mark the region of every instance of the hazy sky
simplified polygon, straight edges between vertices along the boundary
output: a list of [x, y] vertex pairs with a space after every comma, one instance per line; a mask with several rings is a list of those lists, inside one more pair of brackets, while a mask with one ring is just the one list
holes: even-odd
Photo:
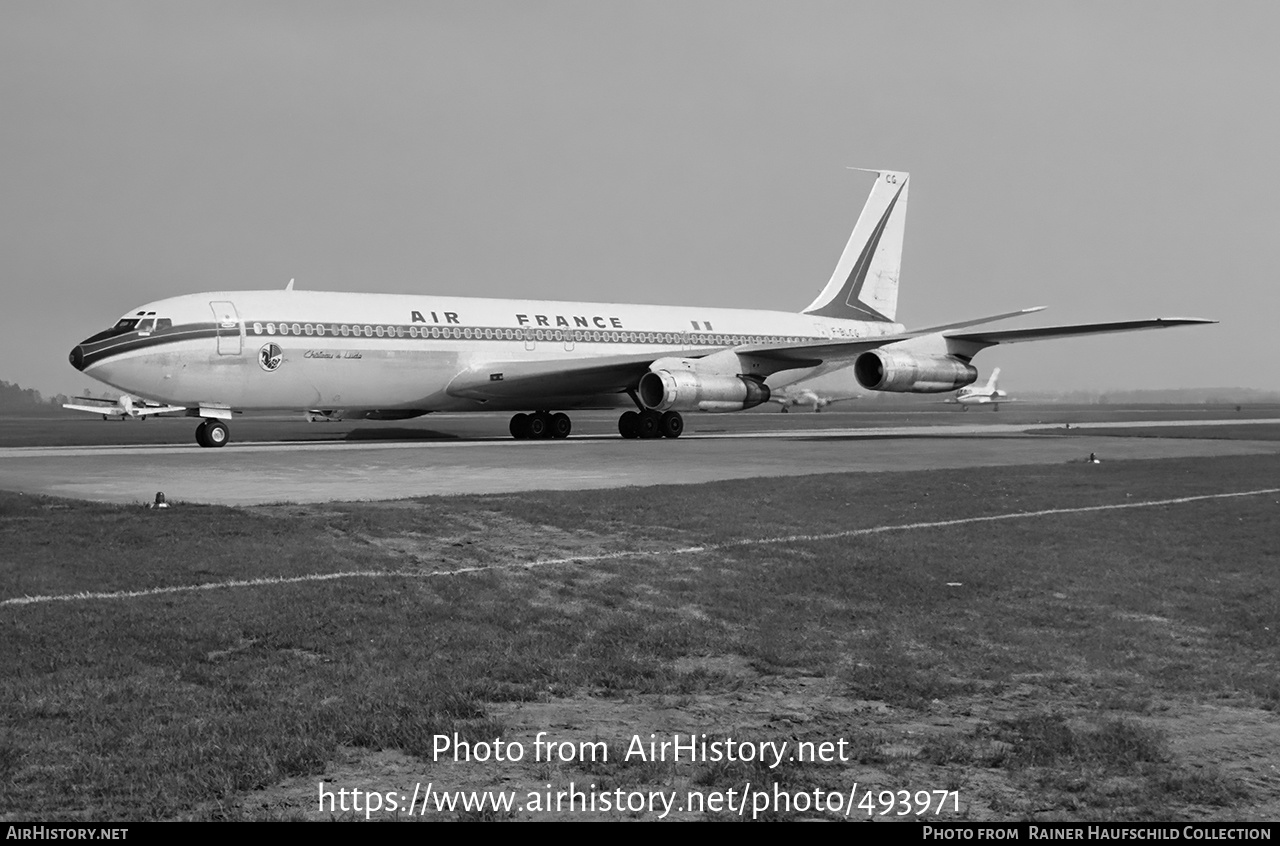
[[1220, 326], [1000, 347], [976, 358], [983, 374], [1000, 365], [1006, 388], [1241, 386], [1278, 390], [1280, 214], [1280, 3], [674, 2], [89, 2], [3, 0], [0, 16], [0, 378], [47, 392], [75, 392], [91, 383], [65, 361], [71, 346], [145, 301], [206, 290], [277, 288], [296, 276], [298, 288], [754, 307], [798, 311], [825, 285], [871, 184], [848, 165], [912, 172], [898, 318], [912, 327], [1042, 304], [1050, 309], [1014, 326], [1162, 316], [1214, 317]]

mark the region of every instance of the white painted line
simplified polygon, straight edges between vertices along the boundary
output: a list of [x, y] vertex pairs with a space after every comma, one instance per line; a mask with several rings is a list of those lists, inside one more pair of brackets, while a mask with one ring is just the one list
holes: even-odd
[[1280, 494], [1280, 487], [1247, 491], [1192, 496], [1169, 499], [1007, 513], [950, 520], [881, 526], [827, 533], [779, 536], [659, 550], [625, 550], [611, 553], [543, 559], [531, 561], [467, 567], [450, 570], [420, 571], [389, 570], [377, 571], [352, 571], [285, 577], [273, 577], [146, 589], [133, 591], [97, 592], [19, 597], [0, 601], [0, 607], [63, 601], [128, 599], [226, 588], [267, 586], [328, 581], [349, 578], [429, 578], [508, 569], [526, 569], [569, 564], [595, 563], [630, 558], [666, 557], [709, 552], [752, 546], [823, 541], [888, 532], [947, 527], [975, 523], [1181, 504], [1227, 498]]

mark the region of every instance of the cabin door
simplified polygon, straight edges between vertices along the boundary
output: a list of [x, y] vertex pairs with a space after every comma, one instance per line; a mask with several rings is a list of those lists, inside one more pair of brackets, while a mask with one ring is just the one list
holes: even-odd
[[233, 303], [223, 301], [211, 303], [217, 329], [217, 350], [220, 355], [240, 355], [242, 351], [243, 333], [244, 328]]

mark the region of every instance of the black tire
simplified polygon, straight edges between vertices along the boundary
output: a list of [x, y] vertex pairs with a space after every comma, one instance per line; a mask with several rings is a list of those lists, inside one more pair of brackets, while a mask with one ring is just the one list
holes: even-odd
[[207, 427], [208, 421], [205, 421], [198, 425], [195, 435], [197, 444], [203, 448], [207, 448], [211, 446], [207, 439]]
[[509, 426], [509, 430], [512, 437], [516, 439], [525, 439], [529, 437], [528, 430], [528, 421], [529, 415], [522, 413], [518, 413], [512, 417]]
[[554, 413], [551, 418], [551, 433], [553, 438], [558, 439], [563, 439], [568, 437], [572, 430], [572, 422], [569, 416], [563, 413]]
[[661, 422], [661, 415], [653, 411], [645, 411], [639, 415], [638, 428], [638, 436], [642, 439], [652, 439], [661, 437], [662, 435], [660, 428]]
[[634, 411], [626, 411], [620, 417], [618, 423], [618, 429], [621, 436], [625, 439], [635, 439], [639, 437], [639, 427], [640, 415]]
[[543, 413], [537, 413], [528, 416], [527, 423], [527, 430], [529, 439], [545, 439], [551, 437], [551, 425], [550, 416]]
[[224, 446], [230, 439], [229, 427], [220, 420], [210, 420], [205, 425], [205, 432], [206, 446], [217, 448]]
[[659, 429], [662, 436], [667, 438], [674, 439], [679, 437], [682, 433], [684, 429], [683, 417], [677, 412], [670, 411], [663, 414], [660, 419]]

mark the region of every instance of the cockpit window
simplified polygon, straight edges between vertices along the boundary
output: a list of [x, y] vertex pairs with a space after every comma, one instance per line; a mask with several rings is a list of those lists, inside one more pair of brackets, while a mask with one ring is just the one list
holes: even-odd
[[172, 327], [172, 320], [167, 318], [158, 318], [155, 327], [157, 331], [170, 328]]
[[[136, 317], [127, 317], [121, 319], [111, 328], [98, 333], [87, 339], [84, 343], [89, 344], [109, 339], [129, 333], [139, 326], [143, 319]], [[155, 319], [151, 318], [147, 321]]]

